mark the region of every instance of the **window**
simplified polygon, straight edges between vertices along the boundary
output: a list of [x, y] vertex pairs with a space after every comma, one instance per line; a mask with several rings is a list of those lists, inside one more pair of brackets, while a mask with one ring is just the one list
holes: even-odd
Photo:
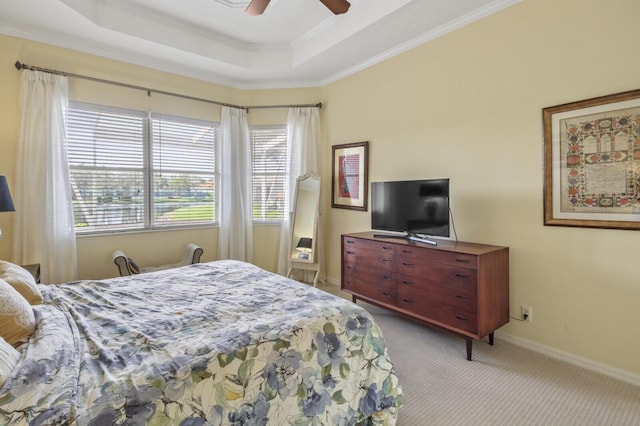
[[253, 206], [253, 222], [281, 222], [284, 216], [287, 150], [287, 137], [285, 125], [277, 127], [256, 127], [251, 129], [252, 171], [253, 177], [253, 192], [252, 196]]
[[215, 223], [215, 199], [216, 130], [211, 124], [174, 117], [152, 116], [153, 184], [154, 191], [153, 202], [153, 222], [156, 227], [165, 226]]
[[177, 117], [156, 115], [145, 112], [70, 102], [68, 118], [68, 154], [74, 209], [75, 227], [77, 233], [93, 233], [214, 224], [216, 220], [216, 150], [218, 131], [215, 123]]

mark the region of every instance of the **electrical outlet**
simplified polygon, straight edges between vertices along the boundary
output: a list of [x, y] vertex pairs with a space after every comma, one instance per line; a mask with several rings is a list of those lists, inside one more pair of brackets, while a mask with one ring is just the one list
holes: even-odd
[[532, 320], [532, 308], [528, 306], [521, 305], [521, 316], [522, 320], [531, 322]]

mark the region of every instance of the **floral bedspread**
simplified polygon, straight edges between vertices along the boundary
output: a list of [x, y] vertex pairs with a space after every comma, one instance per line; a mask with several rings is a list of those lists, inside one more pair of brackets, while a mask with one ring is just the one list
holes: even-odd
[[350, 302], [242, 262], [218, 261], [134, 276], [97, 281], [81, 281], [53, 286], [40, 286], [46, 303], [34, 307], [38, 327], [22, 354], [22, 359], [0, 391], [0, 424], [155, 425], [313, 425], [395, 424], [398, 409], [405, 401], [379, 329], [367, 311]]

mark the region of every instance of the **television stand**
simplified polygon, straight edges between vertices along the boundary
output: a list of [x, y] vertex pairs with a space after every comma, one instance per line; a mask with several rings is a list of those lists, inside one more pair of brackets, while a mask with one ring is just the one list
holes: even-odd
[[373, 238], [401, 239], [414, 241], [433, 245], [437, 247], [437, 241], [429, 239], [428, 237], [420, 234], [410, 234], [408, 233], [404, 235], [399, 235], [377, 234], [373, 234]]
[[375, 238], [373, 232], [341, 235], [341, 289], [352, 296], [352, 301], [361, 300], [403, 315], [428, 325], [453, 332], [466, 340], [466, 358], [471, 361], [473, 341], [488, 337], [490, 346], [494, 344], [494, 331], [509, 322], [509, 248], [505, 247], [445, 240], [438, 240], [438, 246], [414, 244], [407, 239], [380, 240]]
[[436, 246], [437, 246], [437, 241], [432, 240], [425, 237], [414, 236], [412, 235], [408, 235], [406, 238], [409, 240], [423, 243], [430, 244]]
[[407, 239], [408, 235], [400, 235], [380, 234], [373, 234], [373, 238], [379, 238], [398, 239]]

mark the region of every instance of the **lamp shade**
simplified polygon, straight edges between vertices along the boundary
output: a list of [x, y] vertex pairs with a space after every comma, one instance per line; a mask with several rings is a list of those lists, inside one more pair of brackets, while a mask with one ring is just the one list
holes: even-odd
[[299, 240], [296, 247], [297, 250], [305, 252], [311, 252], [312, 246], [312, 238], [301, 237]]
[[0, 176], [0, 212], [15, 211], [15, 208], [12, 200], [7, 181], [5, 176]]

